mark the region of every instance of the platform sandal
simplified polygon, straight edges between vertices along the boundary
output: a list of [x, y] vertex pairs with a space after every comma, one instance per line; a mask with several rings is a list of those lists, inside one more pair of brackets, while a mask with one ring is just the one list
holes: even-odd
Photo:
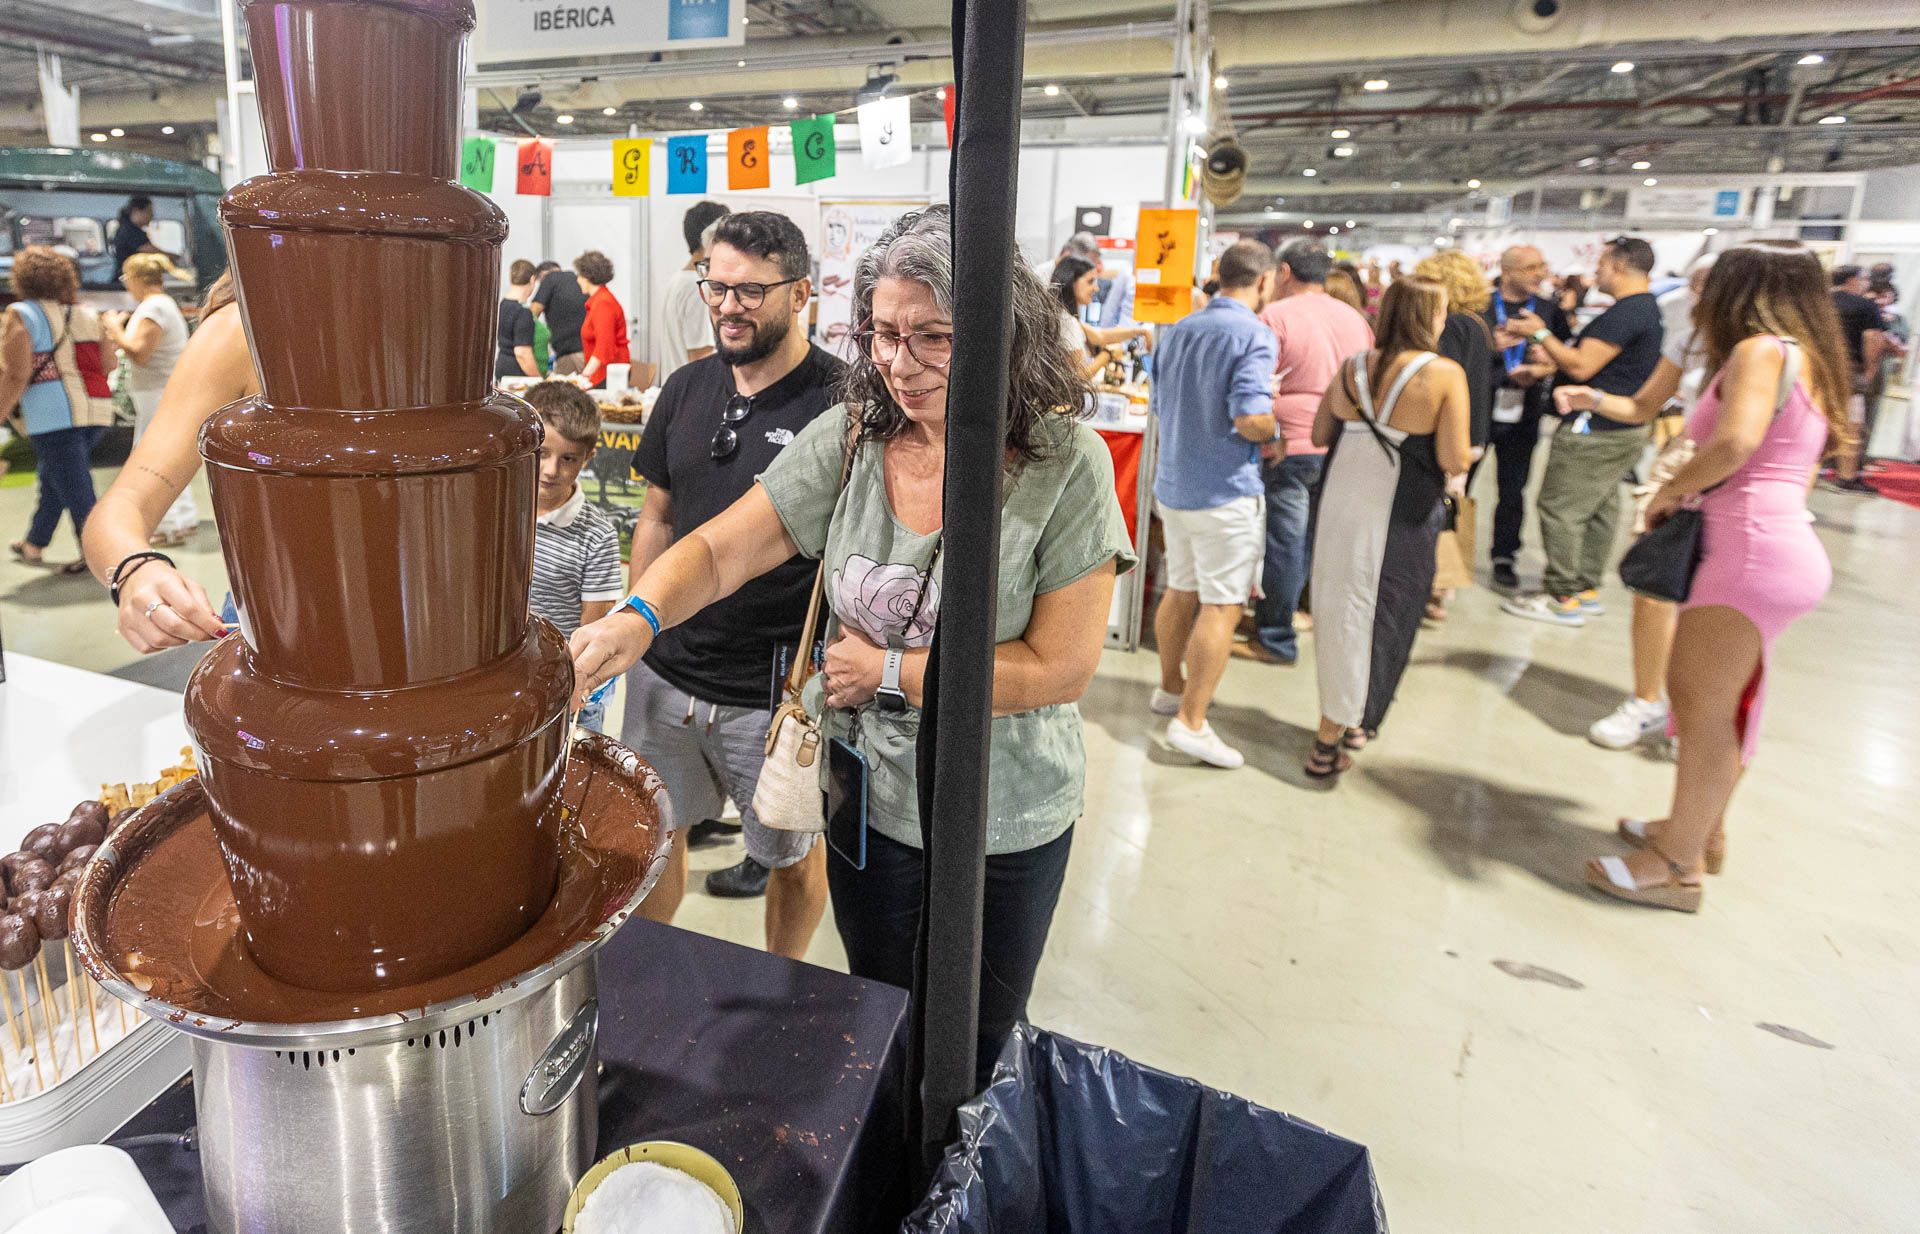
[[1356, 752], [1365, 748], [1375, 734], [1374, 730], [1357, 727], [1350, 727], [1343, 732], [1340, 743], [1345, 749]]
[[1339, 744], [1319, 741], [1314, 739], [1312, 755], [1303, 768], [1305, 774], [1311, 778], [1324, 780], [1336, 777], [1352, 767], [1353, 759], [1342, 750]]
[[[1634, 818], [1620, 818], [1617, 822], [1616, 831], [1624, 841], [1634, 848], [1647, 848], [1650, 840], [1647, 830], [1653, 820]], [[1714, 832], [1703, 853], [1705, 873], [1719, 876], [1723, 871], [1726, 858], [1726, 835], [1722, 830]]]
[[1671, 859], [1650, 841], [1645, 847], [1666, 863], [1671, 881], [1650, 885], [1640, 885], [1623, 859], [1615, 856], [1604, 856], [1588, 861], [1584, 880], [1593, 888], [1613, 898], [1640, 905], [1689, 913], [1699, 912], [1704, 893], [1701, 883], [1684, 881], [1698, 876], [1698, 871], [1689, 870]]

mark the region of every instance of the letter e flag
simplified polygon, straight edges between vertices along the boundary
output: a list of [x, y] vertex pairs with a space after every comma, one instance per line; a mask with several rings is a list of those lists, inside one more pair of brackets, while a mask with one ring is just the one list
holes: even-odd
[[768, 152], [768, 128], [763, 126], [731, 130], [728, 135], [728, 186], [730, 190], [763, 189], [770, 187], [770, 172]]

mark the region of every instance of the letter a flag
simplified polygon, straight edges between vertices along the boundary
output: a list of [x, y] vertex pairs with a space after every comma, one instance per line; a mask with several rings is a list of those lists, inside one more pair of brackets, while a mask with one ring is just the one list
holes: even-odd
[[805, 184], [833, 177], [836, 173], [836, 149], [833, 117], [829, 115], [805, 120], [794, 121], [790, 125], [797, 184]]
[[903, 96], [879, 100], [860, 105], [857, 111], [864, 165], [869, 169], [880, 170], [907, 164], [911, 158], [911, 111], [909, 97]]
[[697, 194], [707, 192], [707, 137], [703, 135], [669, 138], [668, 143], [668, 174], [667, 191], [671, 194]]
[[949, 84], [941, 93], [943, 108], [943, 114], [949, 148], [953, 147], [956, 118], [957, 94], [957, 85]]
[[553, 142], [540, 138], [528, 138], [518, 141], [516, 156], [516, 192], [521, 195], [551, 196]]
[[730, 190], [763, 189], [770, 187], [770, 170], [768, 152], [768, 130], [766, 125], [730, 131], [728, 135], [728, 186]]
[[650, 139], [616, 139], [613, 144], [613, 164], [612, 183], [614, 196], [648, 196], [650, 192], [650, 150], [652, 143]]

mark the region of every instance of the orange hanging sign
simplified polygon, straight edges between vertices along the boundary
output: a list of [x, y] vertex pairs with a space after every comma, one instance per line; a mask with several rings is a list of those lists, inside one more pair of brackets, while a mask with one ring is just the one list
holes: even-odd
[[768, 128], [764, 126], [731, 130], [728, 135], [728, 186], [730, 190], [763, 189], [770, 187], [770, 161], [768, 155]]
[[1135, 275], [1137, 287], [1156, 286], [1167, 288], [1190, 287], [1194, 281], [1198, 211], [1194, 209], [1155, 209], [1140, 210], [1135, 251]]
[[1193, 311], [1194, 290], [1191, 284], [1168, 286], [1136, 283], [1134, 295], [1134, 319], [1143, 323], [1168, 324], [1179, 320]]

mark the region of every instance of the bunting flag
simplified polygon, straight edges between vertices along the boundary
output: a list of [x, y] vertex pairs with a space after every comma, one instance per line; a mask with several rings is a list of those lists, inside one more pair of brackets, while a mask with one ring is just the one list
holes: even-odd
[[836, 173], [836, 151], [834, 118], [830, 115], [795, 121], [789, 125], [796, 172], [796, 183], [802, 185], [833, 177]]
[[621, 197], [648, 196], [650, 192], [650, 153], [652, 143], [650, 139], [618, 139], [613, 142], [613, 173], [612, 177], [613, 195]]
[[956, 119], [957, 97], [957, 85], [951, 83], [940, 91], [943, 107], [943, 113], [949, 149], [953, 147]]
[[881, 170], [903, 165], [911, 160], [911, 108], [909, 96], [899, 96], [862, 104], [857, 109], [857, 113], [864, 165], [870, 169]]
[[770, 188], [770, 162], [768, 148], [768, 129], [765, 125], [734, 130], [728, 133], [728, 188], [732, 191]]
[[464, 186], [483, 193], [493, 192], [497, 145], [490, 137], [466, 137], [463, 142], [459, 179]]
[[703, 135], [670, 138], [668, 142], [668, 170], [667, 193], [672, 194], [699, 194], [707, 191], [707, 137]]
[[516, 192], [521, 195], [551, 196], [553, 141], [540, 138], [527, 138], [518, 142], [516, 154]]

